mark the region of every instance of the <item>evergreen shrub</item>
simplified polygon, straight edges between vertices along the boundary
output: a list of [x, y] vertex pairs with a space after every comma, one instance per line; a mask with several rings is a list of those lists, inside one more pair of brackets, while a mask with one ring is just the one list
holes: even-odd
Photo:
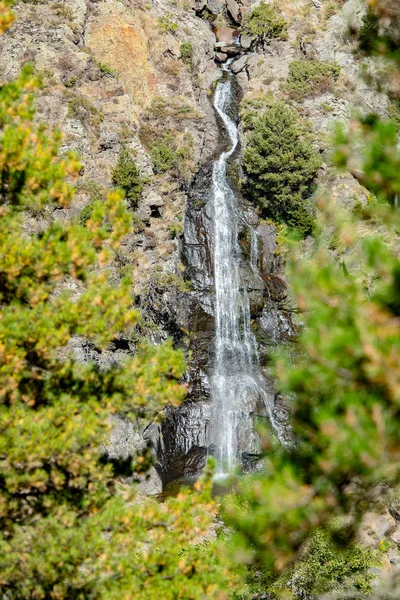
[[307, 96], [311, 96], [323, 93], [331, 89], [334, 83], [338, 78], [340, 74], [341, 68], [337, 63], [317, 60], [299, 60], [297, 61], [292, 61], [289, 66], [289, 77], [286, 85], [286, 89], [289, 93], [289, 97], [300, 100]]
[[307, 124], [301, 121], [294, 110], [283, 102], [277, 102], [254, 120], [244, 159], [244, 165], [247, 176], [246, 190], [250, 198], [266, 217], [272, 218], [275, 222], [284, 223], [304, 236], [311, 233], [314, 221], [309, 201], [315, 176], [322, 162], [318, 152], [313, 147], [306, 132]]
[[255, 36], [264, 43], [271, 39], [287, 39], [287, 25], [285, 19], [277, 13], [275, 9], [264, 2], [262, 2], [253, 9], [245, 19], [244, 26], [244, 32], [250, 35]]
[[186, 42], [181, 44], [180, 48], [181, 58], [184, 63], [189, 67], [193, 66], [192, 65], [193, 51], [193, 46], [190, 42]]
[[379, 37], [379, 23], [378, 18], [371, 8], [368, 8], [367, 12], [363, 17], [361, 26], [358, 35], [359, 46], [362, 51], [366, 53], [372, 53], [376, 50], [378, 37]]
[[140, 173], [131, 153], [127, 148], [123, 148], [120, 153], [117, 164], [112, 175], [112, 179], [114, 184], [125, 192], [125, 196], [131, 208], [135, 209], [143, 190], [143, 181], [140, 175]]

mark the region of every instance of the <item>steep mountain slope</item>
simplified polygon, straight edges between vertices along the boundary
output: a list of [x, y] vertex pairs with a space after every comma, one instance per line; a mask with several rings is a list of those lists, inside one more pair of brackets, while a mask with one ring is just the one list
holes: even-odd
[[[83, 165], [72, 207], [49, 214], [32, 215], [28, 226], [37, 231], [45, 220], [80, 218], [84, 223], [90, 214], [91, 201], [113, 186], [113, 172], [123, 148], [129, 150], [139, 170], [145, 188], [135, 208], [135, 230], [127, 236], [112, 268], [116, 279], [124, 268], [134, 271], [136, 300], [143, 310], [143, 320], [137, 331], [123, 336], [106, 355], [99, 356], [87, 340], [76, 340], [76, 351], [82, 355], [107, 363], [135, 350], [141, 337], [156, 342], [172, 334], [176, 343], [193, 352], [188, 374], [190, 400], [208, 400], [209, 386], [207, 378], [214, 329], [212, 303], [212, 276], [206, 240], [211, 226], [200, 214], [210, 188], [210, 161], [222, 140], [210, 98], [214, 81], [220, 74], [216, 63], [226, 62], [227, 46], [237, 33], [236, 29], [257, 4], [213, 1], [188, 3], [159, 0], [148, 4], [139, 0], [67, 0], [60, 2], [16, 2], [18, 20], [0, 42], [0, 72], [3, 79], [14, 77], [24, 63], [31, 62], [43, 80], [38, 100], [38, 118], [63, 132], [62, 152], [77, 151]], [[318, 180], [340, 204], [350, 205], [368, 195], [351, 174], [339, 174], [329, 165], [328, 136], [333, 120], [349, 121], [353, 107], [385, 114], [388, 99], [367, 86], [348, 31], [349, 24], [359, 26], [365, 8], [361, 0], [325, 3], [287, 0], [278, 7], [287, 24], [287, 39], [258, 44], [251, 36], [242, 36], [243, 57], [233, 63], [238, 82], [237, 97], [242, 99], [242, 116], [261, 111], [274, 100], [287, 100], [310, 124], [312, 138], [324, 160]], [[269, 346], [291, 339], [293, 331], [285, 303], [287, 294], [282, 272], [282, 250], [277, 243], [275, 227], [269, 222], [260, 222], [257, 212], [242, 199], [246, 221], [239, 235], [243, 254], [242, 277], [249, 289], [253, 327], [261, 345], [262, 357], [267, 364]], [[170, 414], [163, 428], [168, 450], [178, 457], [173, 467], [166, 458], [167, 480], [196, 472], [204, 459], [204, 444], [190, 455], [195, 440], [204, 438], [206, 411], [195, 401]], [[316, 80], [300, 71], [300, 86], [289, 84], [295, 64], [305, 60], [338, 65], [338, 76]], [[249, 225], [256, 230], [259, 276], [255, 277], [250, 265], [252, 246]], [[147, 433], [156, 446], [161, 444], [158, 429]], [[115, 437], [116, 452], [127, 436], [125, 431]], [[199, 261], [189, 249], [202, 246]], [[231, 179], [238, 178], [241, 172], [232, 168]], [[242, 130], [242, 146], [246, 144], [246, 134]]]

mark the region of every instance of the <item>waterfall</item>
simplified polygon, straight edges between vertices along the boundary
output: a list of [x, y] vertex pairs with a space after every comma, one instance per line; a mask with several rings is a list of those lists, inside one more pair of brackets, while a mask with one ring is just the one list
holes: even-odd
[[[230, 148], [222, 153], [213, 166], [212, 187], [214, 230], [215, 326], [215, 355], [211, 378], [212, 418], [211, 429], [211, 440], [217, 461], [218, 474], [230, 471], [239, 463], [241, 452], [252, 453], [257, 442], [257, 435], [254, 431], [252, 414], [255, 405], [264, 395], [262, 385], [256, 341], [250, 327], [250, 308], [247, 290], [241, 285], [239, 267], [241, 255], [238, 239], [238, 216], [239, 208], [234, 192], [228, 182], [226, 172], [227, 162], [237, 147], [239, 139], [237, 126], [228, 114], [232, 96], [232, 76], [228, 76], [218, 83], [215, 94], [214, 105], [227, 131], [230, 142]], [[252, 267], [256, 269], [257, 259], [252, 255]], [[257, 250], [255, 238], [252, 244], [254, 254]]]

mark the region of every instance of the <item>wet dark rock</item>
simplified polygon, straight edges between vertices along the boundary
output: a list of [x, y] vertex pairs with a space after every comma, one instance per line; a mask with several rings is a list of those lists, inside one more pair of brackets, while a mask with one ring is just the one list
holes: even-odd
[[261, 314], [264, 307], [264, 298], [262, 294], [258, 291], [249, 291], [250, 312], [251, 318], [255, 318]]
[[235, 46], [230, 46], [232, 47], [226, 47], [224, 50], [228, 56], [237, 56], [239, 53], [240, 55], [241, 50], [239, 47]]
[[265, 287], [264, 283], [258, 273], [253, 270], [249, 264], [243, 261], [240, 267], [240, 271], [241, 281], [244, 287], [249, 291], [254, 291], [258, 293], [262, 296], [263, 291]]
[[279, 310], [277, 306], [272, 302], [266, 302], [259, 320], [259, 324], [261, 331], [262, 342], [265, 344], [276, 345], [281, 342], [293, 340], [296, 334], [290, 315], [290, 313]]
[[209, 402], [186, 402], [178, 408], [167, 408], [165, 412], [165, 418], [162, 424], [163, 451], [160, 457], [158, 469], [164, 486], [173, 480], [198, 474], [204, 466], [206, 461], [208, 444], [208, 434], [211, 410]]
[[168, 464], [166, 469], [162, 473], [161, 477], [162, 477], [164, 486], [170, 482], [178, 479], [197, 476], [204, 469], [208, 454], [208, 449], [205, 447], [192, 446], [186, 454], [180, 453], [174, 453], [171, 460]]
[[271, 274], [264, 278], [265, 284], [266, 294], [269, 301], [273, 301], [278, 306], [284, 305], [288, 298], [288, 294], [287, 285], [285, 281], [281, 277]]
[[210, 195], [210, 182], [212, 178], [212, 163], [206, 163], [199, 171], [194, 179], [188, 202], [184, 224], [184, 230], [182, 248], [182, 261], [186, 269], [186, 273], [196, 291], [200, 291], [206, 295], [214, 289], [213, 266], [211, 248], [211, 233], [213, 226], [211, 215], [207, 214], [206, 205]]
[[239, 5], [236, 1], [237, 0], [226, 0], [227, 9], [228, 13], [232, 20], [235, 24], [239, 25], [242, 17]]
[[259, 249], [258, 266], [263, 277], [266, 277], [271, 274], [280, 273], [282, 269], [282, 259], [278, 253], [278, 247], [276, 239], [276, 228], [268, 223], [262, 223], [256, 228], [259, 244]]
[[290, 412], [287, 401], [280, 394], [276, 394], [274, 398], [272, 411], [271, 412], [270, 419], [273, 424], [275, 429], [279, 429], [281, 436], [280, 440], [286, 447], [293, 446], [293, 442], [294, 444], [292, 429], [290, 425]]
[[[158, 461], [156, 468], [165, 489], [172, 481], [196, 477], [203, 467], [208, 454], [212, 454], [213, 449], [210, 445], [209, 431], [212, 420], [210, 396], [210, 378], [215, 360], [214, 336], [215, 332], [214, 314], [215, 306], [213, 251], [214, 219], [211, 186], [213, 164], [211, 160], [201, 166], [193, 181], [188, 195], [183, 234], [180, 241], [181, 259], [185, 269], [185, 276], [192, 283], [192, 290], [188, 292], [151, 288], [145, 301], [150, 318], [173, 337], [176, 345], [190, 351], [191, 357], [184, 382], [188, 390], [187, 400], [180, 406], [167, 408], [160, 428], [151, 433], [151, 444], [157, 453]], [[261, 342], [262, 362], [267, 362], [271, 346], [294, 337], [290, 317], [277, 302], [285, 301], [286, 287], [281, 275], [281, 260], [277, 253], [276, 228], [266, 223], [258, 225], [258, 218], [253, 209], [243, 203], [243, 218], [240, 232], [242, 255], [240, 266], [240, 282], [247, 289], [250, 305], [250, 314], [257, 339]], [[250, 470], [257, 467], [261, 451], [259, 438], [252, 423], [261, 418], [280, 428], [284, 422], [284, 411], [276, 407], [273, 380], [260, 373], [254, 387], [250, 387], [244, 399], [245, 425], [240, 426], [237, 434], [245, 468]], [[257, 230], [258, 252], [257, 266], [250, 263], [254, 239], [254, 230]], [[226, 132], [221, 128], [215, 156], [227, 145]], [[217, 44], [225, 61], [230, 48], [239, 50], [220, 40]], [[246, 66], [247, 56], [242, 56], [231, 63], [241, 70]], [[234, 101], [230, 114], [233, 119], [237, 119], [237, 107]], [[233, 37], [232, 31], [228, 27], [229, 36]]]

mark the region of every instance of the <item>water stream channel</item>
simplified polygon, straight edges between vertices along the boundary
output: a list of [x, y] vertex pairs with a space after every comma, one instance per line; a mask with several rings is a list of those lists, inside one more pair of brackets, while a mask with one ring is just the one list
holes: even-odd
[[[241, 198], [230, 177], [240, 158], [240, 138], [236, 112], [240, 89], [228, 61], [217, 84], [213, 101], [220, 133], [215, 161], [202, 165], [190, 191], [185, 218], [181, 255], [186, 274], [192, 285], [192, 291], [182, 296], [182, 302], [175, 309], [190, 330], [191, 359], [187, 375], [188, 397], [180, 407], [167, 409], [157, 453], [160, 462], [159, 470], [164, 486], [174, 481], [196, 478], [203, 468], [207, 456], [215, 456], [217, 463], [217, 477], [239, 468], [252, 469], [257, 465], [261, 451], [257, 422], [261, 419], [268, 423], [280, 440], [284, 441], [287, 431], [287, 415], [276, 393], [274, 383], [264, 366], [268, 349], [290, 336], [291, 322], [277, 301], [285, 287], [281, 274], [281, 259], [275, 254], [276, 244], [274, 227], [260, 221], [253, 208]], [[262, 362], [254, 331], [258, 331], [264, 348]]]
[[[264, 392], [260, 382], [260, 368], [256, 342], [250, 326], [250, 304], [246, 288], [241, 282], [239, 266], [241, 254], [238, 238], [239, 206], [234, 192], [227, 179], [227, 163], [239, 144], [238, 127], [228, 113], [232, 100], [232, 75], [225, 70], [224, 77], [217, 85], [214, 100], [214, 106], [229, 136], [230, 147], [222, 152], [219, 158], [214, 162], [212, 178], [212, 191], [214, 218], [214, 253], [215, 309], [215, 362], [211, 375], [211, 389], [212, 411], [211, 441], [217, 461], [218, 474], [232, 470], [239, 461], [240, 453], [244, 451], [254, 451], [254, 430], [249, 403], [253, 401], [255, 396], [262, 396]], [[256, 270], [256, 260], [253, 255], [252, 266]], [[256, 238], [254, 231], [252, 238]]]

